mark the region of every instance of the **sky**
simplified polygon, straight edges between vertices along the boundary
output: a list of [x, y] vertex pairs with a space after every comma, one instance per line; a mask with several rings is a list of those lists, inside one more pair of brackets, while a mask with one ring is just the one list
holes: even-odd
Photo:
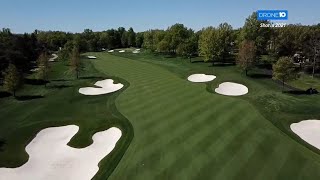
[[41, 30], [55, 30], [71, 32], [81, 32], [85, 29], [91, 29], [94, 31], [100, 31], [112, 28], [124, 27], [127, 28], [132, 27], [138, 32], [150, 29], [164, 29], [176, 23], [182, 23], [188, 27], [197, 30], [201, 29], [208, 26], [216, 26], [223, 22], [227, 22], [235, 28], [243, 26], [246, 18], [256, 10], [289, 10], [289, 20], [285, 23], [300, 23], [305, 25], [320, 24], [320, 0], [111, 0], [42, 0], [0, 0], [0, 28], [10, 28], [12, 32], [19, 33], [32, 32], [36, 29]]

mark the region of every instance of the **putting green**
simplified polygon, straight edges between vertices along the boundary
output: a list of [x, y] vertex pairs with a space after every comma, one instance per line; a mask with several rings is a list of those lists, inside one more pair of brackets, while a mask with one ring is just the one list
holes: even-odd
[[134, 138], [122, 159], [109, 179], [250, 179], [320, 179], [320, 160], [319, 156], [291, 139], [274, 126], [267, 120], [248, 102], [237, 97], [228, 97], [210, 93], [206, 89], [206, 85], [191, 83], [175, 74], [155, 65], [115, 56], [104, 53], [95, 53], [99, 60], [92, 61], [95, 67], [103, 73], [119, 77], [128, 81], [131, 85], [116, 99], [116, 105], [119, 111], [132, 123], [134, 130]]

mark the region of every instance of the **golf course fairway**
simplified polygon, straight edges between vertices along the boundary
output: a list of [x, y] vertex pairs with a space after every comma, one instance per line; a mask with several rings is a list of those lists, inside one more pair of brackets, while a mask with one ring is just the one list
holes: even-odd
[[[134, 137], [124, 155], [109, 179], [222, 179], [320, 179], [320, 156], [292, 139], [267, 120], [259, 112], [251, 103], [238, 97], [230, 97], [208, 92], [205, 84], [192, 83], [161, 67], [153, 64], [116, 56], [105, 53], [91, 53], [98, 58], [92, 61], [95, 68], [99, 71], [109, 76], [115, 76], [126, 80], [130, 85], [116, 100], [116, 106], [119, 112], [131, 122], [134, 130]], [[218, 78], [223, 75], [215, 74]]]

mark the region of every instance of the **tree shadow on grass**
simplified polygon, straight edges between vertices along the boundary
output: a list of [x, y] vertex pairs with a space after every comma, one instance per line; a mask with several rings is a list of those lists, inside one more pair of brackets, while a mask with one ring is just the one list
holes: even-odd
[[65, 82], [70, 80], [62, 79], [54, 79], [56, 80], [52, 80], [50, 81], [61, 82]]
[[287, 94], [300, 95], [315, 95], [319, 93], [311, 93], [311, 92], [307, 90], [308, 91], [298, 90], [288, 90], [290, 91], [285, 91], [283, 92]]
[[10, 97], [12, 94], [8, 92], [2, 91], [0, 91], [0, 98]]
[[4, 150], [4, 145], [5, 147], [6, 143], [4, 139], [0, 139], [0, 152]]
[[19, 101], [26, 101], [31, 100], [44, 98], [44, 96], [38, 95], [26, 95], [24, 96], [16, 96], [15, 98]]
[[213, 64], [211, 63], [212, 64], [208, 67], [222, 67], [235, 66], [236, 64], [231, 62], [229, 63], [217, 63]]
[[40, 79], [31, 79], [25, 78], [27, 79], [24, 79], [25, 84], [34, 85], [44, 85], [48, 83], [49, 81], [44, 80]]
[[204, 63], [204, 61], [202, 60], [198, 60], [192, 61], [191, 59], [191, 63]]
[[85, 77], [81, 77], [78, 79], [105, 79], [105, 77], [97, 76], [89, 76]]
[[258, 79], [271, 79], [272, 77], [272, 75], [268, 74], [262, 74], [255, 73], [247, 75], [251, 78]]
[[54, 89], [62, 89], [71, 87], [73, 86], [67, 85], [52, 85], [47, 88]]

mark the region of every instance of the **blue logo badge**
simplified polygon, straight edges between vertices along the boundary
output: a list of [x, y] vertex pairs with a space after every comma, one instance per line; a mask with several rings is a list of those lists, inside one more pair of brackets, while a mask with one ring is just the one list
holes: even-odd
[[260, 20], [288, 20], [288, 10], [258, 10], [257, 13], [257, 19]]

